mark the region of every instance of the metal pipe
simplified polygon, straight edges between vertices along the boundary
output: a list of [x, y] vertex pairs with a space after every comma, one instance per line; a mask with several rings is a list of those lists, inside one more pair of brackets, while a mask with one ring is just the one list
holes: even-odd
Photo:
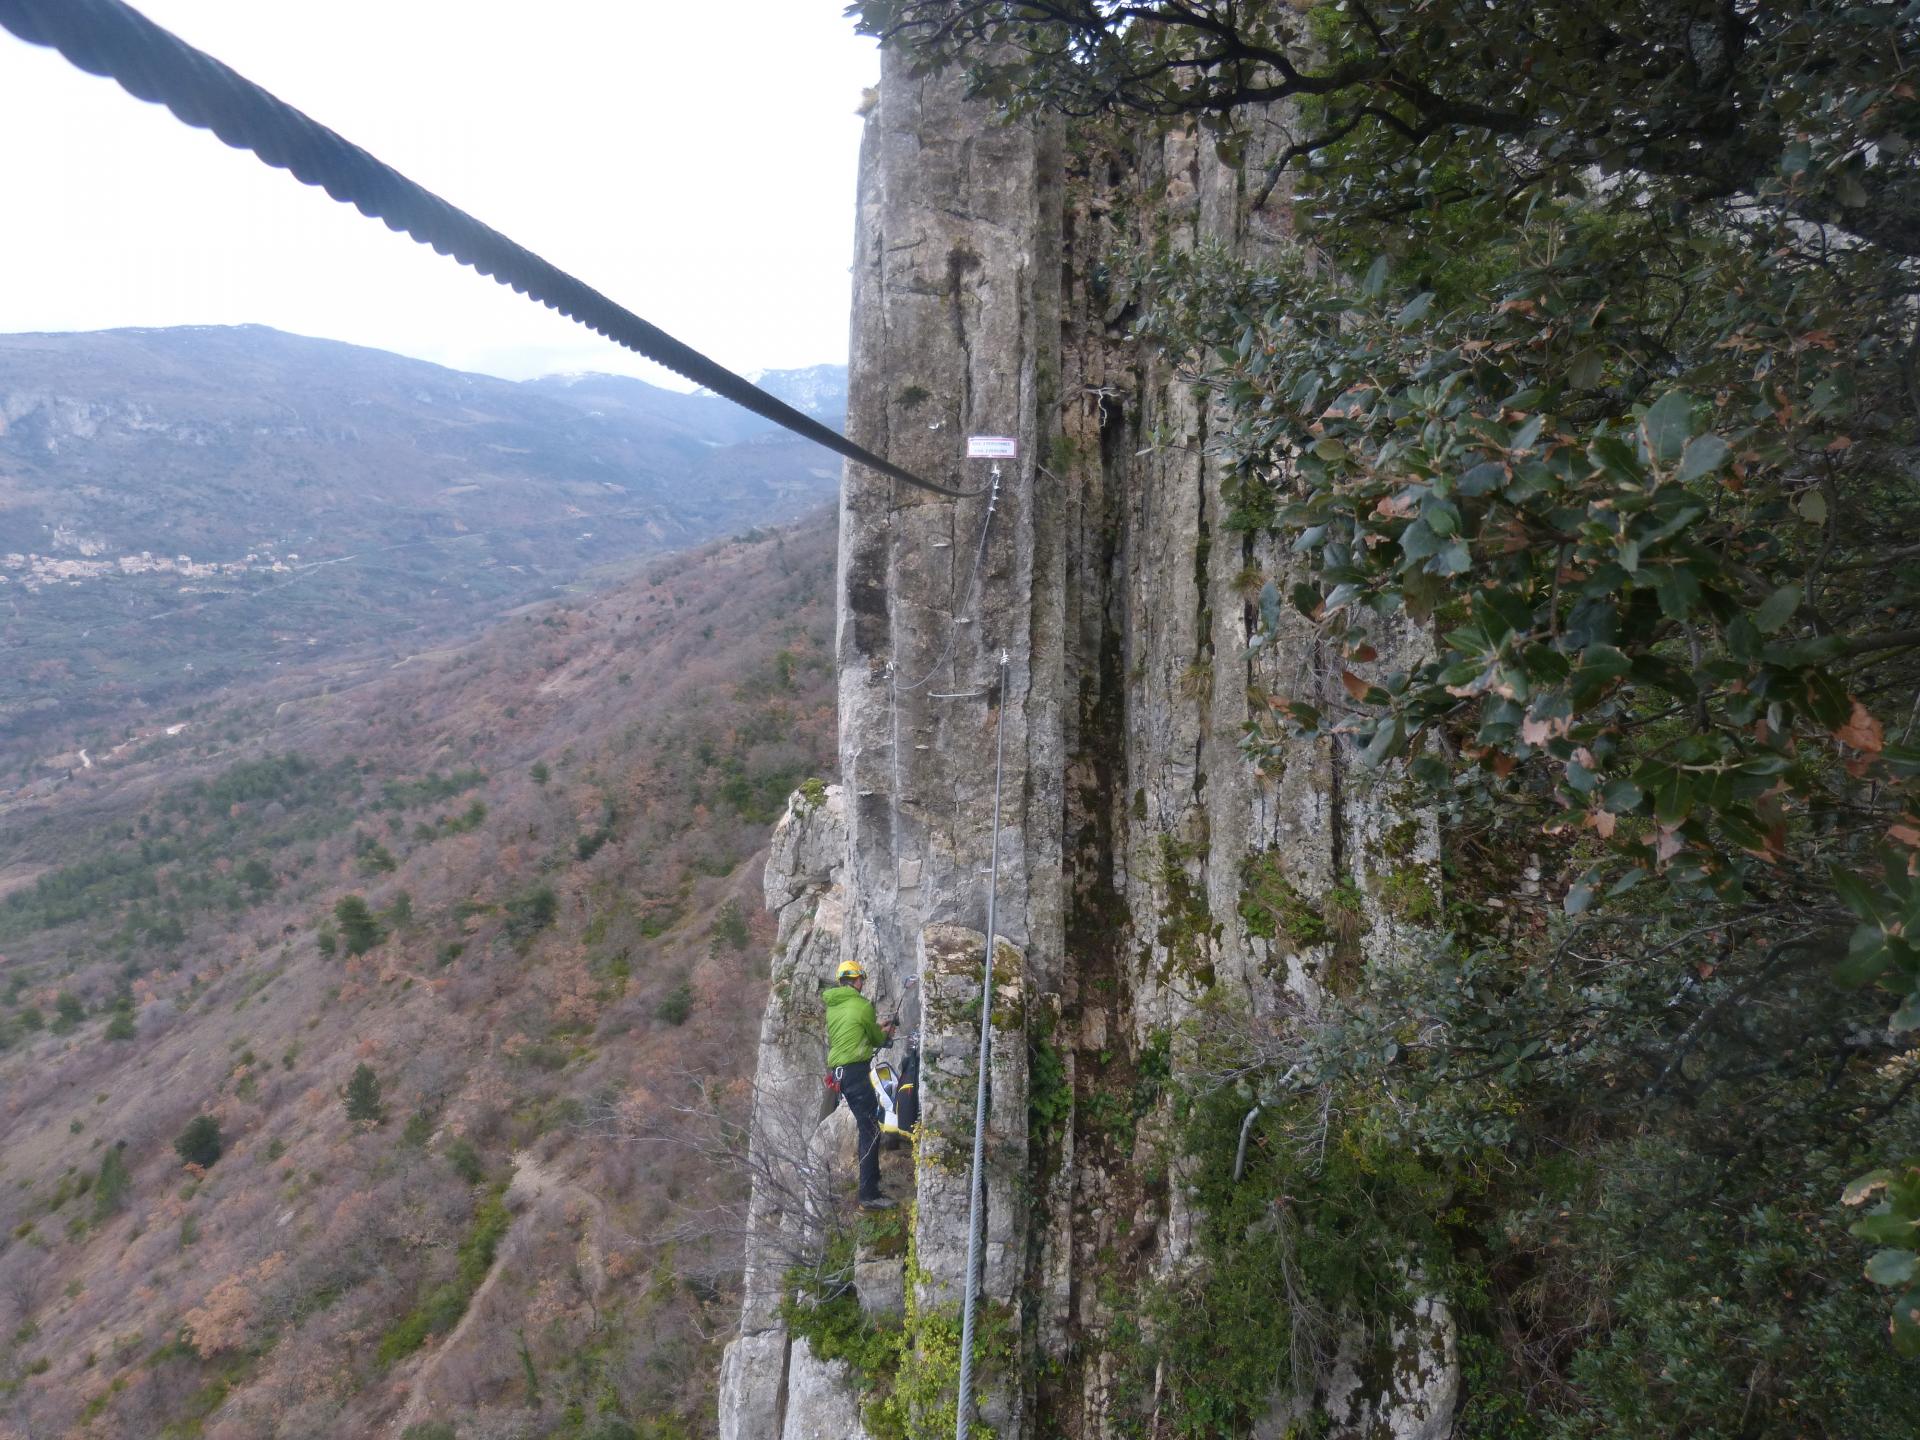
[[997, 920], [997, 872], [1003, 766], [1004, 721], [1009, 701], [1007, 682], [1010, 657], [1003, 648], [999, 668], [1000, 709], [996, 724], [996, 761], [985, 958], [981, 1007], [975, 1123], [970, 1190], [969, 1228], [960, 1351], [955, 1440], [966, 1440], [973, 1407], [972, 1385], [973, 1341], [978, 1293], [983, 1214], [983, 1168], [991, 1024], [995, 935]]

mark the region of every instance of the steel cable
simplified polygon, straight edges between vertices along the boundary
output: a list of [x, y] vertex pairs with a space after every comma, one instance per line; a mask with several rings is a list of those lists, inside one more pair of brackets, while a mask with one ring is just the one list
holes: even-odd
[[768, 420], [896, 481], [951, 498], [971, 498], [985, 491], [963, 491], [927, 481], [864, 448], [776, 398], [430, 192], [219, 61], [189, 45], [119, 0], [0, 0], [0, 25], [24, 41], [55, 49], [79, 69], [113, 79], [138, 99], [163, 105], [190, 127], [208, 129], [230, 147], [251, 151], [261, 160], [435, 249]]

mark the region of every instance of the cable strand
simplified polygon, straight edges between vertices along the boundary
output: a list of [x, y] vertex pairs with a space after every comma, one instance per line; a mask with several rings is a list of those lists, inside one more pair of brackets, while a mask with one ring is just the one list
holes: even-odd
[[257, 157], [421, 242], [769, 421], [896, 481], [949, 498], [973, 498], [984, 491], [965, 491], [927, 481], [835, 432], [627, 310], [590, 287], [430, 192], [230, 68], [160, 27], [121, 0], [0, 0], [0, 26], [25, 41], [55, 49], [79, 69], [114, 80], [135, 98], [163, 105], [177, 118]]

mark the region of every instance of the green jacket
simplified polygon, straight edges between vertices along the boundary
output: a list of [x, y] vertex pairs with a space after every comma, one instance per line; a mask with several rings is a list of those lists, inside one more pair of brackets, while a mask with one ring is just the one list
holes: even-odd
[[868, 1062], [877, 1046], [887, 1043], [888, 1035], [878, 1024], [874, 1005], [854, 987], [834, 986], [822, 992], [827, 1015], [829, 1047], [827, 1062], [829, 1068]]

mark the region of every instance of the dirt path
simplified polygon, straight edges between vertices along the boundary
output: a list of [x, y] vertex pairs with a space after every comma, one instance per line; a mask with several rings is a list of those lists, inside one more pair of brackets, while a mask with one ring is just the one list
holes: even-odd
[[431, 1418], [427, 1395], [446, 1357], [457, 1351], [486, 1311], [493, 1291], [527, 1247], [541, 1222], [572, 1203], [578, 1203], [588, 1220], [579, 1247], [579, 1264], [590, 1294], [599, 1295], [606, 1285], [603, 1239], [606, 1223], [605, 1205], [600, 1198], [551, 1171], [528, 1151], [513, 1155], [514, 1175], [505, 1199], [515, 1218], [496, 1249], [493, 1266], [471, 1297], [457, 1326], [427, 1353], [413, 1378], [406, 1401], [388, 1429], [398, 1437], [409, 1426]]

